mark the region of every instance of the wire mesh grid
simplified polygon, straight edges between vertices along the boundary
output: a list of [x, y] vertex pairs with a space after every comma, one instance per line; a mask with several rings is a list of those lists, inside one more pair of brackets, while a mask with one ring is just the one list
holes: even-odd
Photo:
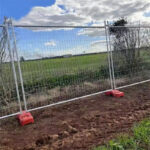
[[[116, 88], [116, 89], [149, 81], [150, 71], [150, 44], [150, 27], [129, 27], [131, 26], [113, 27], [105, 23], [105, 27], [76, 27], [78, 28], [70, 27], [54, 27], [46, 26], [48, 27], [32, 26], [16, 26], [13, 28], [12, 24], [8, 27], [8, 31], [5, 33], [5, 26], [1, 26], [1, 37], [0, 42], [5, 43], [0, 45], [1, 51], [0, 56], [5, 55], [1, 58], [0, 71], [0, 87], [2, 92], [0, 94], [0, 116], [7, 116], [15, 114], [24, 108], [24, 109], [29, 111], [59, 104], [69, 101], [77, 100], [80, 97], [86, 98], [85, 97]], [[20, 99], [22, 108], [19, 108], [19, 103]], [[3, 40], [2, 37], [6, 37]], [[26, 106], [26, 101], [27, 103], [27, 109]], [[3, 49], [5, 50], [3, 54]]]
[[44, 27], [46, 28], [32, 27], [22, 28], [16, 27], [15, 31], [17, 39], [18, 51], [19, 53], [22, 72], [24, 82], [25, 94], [27, 99], [27, 103], [28, 109], [34, 108], [51, 104], [60, 101], [78, 97], [109, 89], [112, 87], [110, 85], [107, 52], [105, 36], [105, 29], [95, 28], [70, 28], [72, 27], [64, 28], [52, 28]]
[[138, 26], [134, 28], [130, 27], [112, 27], [112, 25], [109, 29], [109, 33], [111, 50], [112, 55], [113, 59], [113, 67], [115, 79], [115, 82], [116, 88], [140, 82], [149, 80], [150, 76], [150, 50], [149, 46], [150, 42], [149, 40], [150, 34], [150, 29], [148, 28], [143, 28], [139, 26], [138, 28]]

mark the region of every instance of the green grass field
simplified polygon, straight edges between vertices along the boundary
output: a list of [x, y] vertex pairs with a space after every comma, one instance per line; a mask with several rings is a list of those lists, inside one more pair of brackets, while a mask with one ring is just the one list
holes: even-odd
[[59, 77], [63, 75], [68, 75], [77, 74], [84, 71], [96, 71], [100, 66], [107, 65], [107, 56], [106, 52], [101, 54], [88, 55], [82, 56], [78, 56], [66, 58], [47, 59], [45, 60], [27, 61], [21, 63], [22, 73], [23, 71], [23, 77], [25, 81], [31, 80], [39, 80], [44, 78], [57, 77], [55, 76]]
[[[74, 56], [66, 58], [40, 59], [42, 60], [25, 61], [21, 62], [21, 66], [24, 83], [26, 93], [32, 93], [36, 92], [37, 89], [41, 90], [43, 88], [49, 89], [57, 87], [62, 87], [75, 84], [77, 85], [81, 84], [85, 82], [105, 81], [105, 79], [109, 79], [109, 73], [108, 62], [107, 53], [102, 53], [98, 54], [94, 54], [79, 56]], [[147, 70], [146, 71], [150, 69], [150, 55], [149, 51], [143, 50], [141, 52], [142, 63], [140, 65], [136, 65], [135, 70], [133, 70], [135, 75], [136, 75], [139, 70], [139, 68], [142, 69], [143, 74], [147, 75], [148, 73], [143, 71]], [[11, 64], [10, 64], [5, 63], [3, 67], [3, 83], [8, 83], [8, 86], [11, 86], [12, 82], [14, 85], [12, 70], [11, 68]], [[129, 73], [127, 66], [125, 66], [123, 61], [119, 57], [118, 61], [119, 60], [115, 67], [121, 64], [115, 71], [115, 77], [118, 78], [122, 78], [123, 76], [127, 78]], [[12, 87], [13, 91], [14, 91], [15, 87], [16, 86]], [[16, 67], [17, 69], [17, 64]], [[133, 78], [133, 73], [132, 76]], [[20, 83], [19, 86], [20, 88]]]
[[[35, 88], [45, 87], [49, 89], [59, 86], [65, 86], [69, 85], [82, 83], [85, 81], [91, 81], [100, 79], [100, 75], [102, 77], [106, 75], [105, 71], [108, 66], [107, 57], [107, 53], [103, 53], [99, 54], [95, 54], [80, 56], [74, 56], [66, 58], [62, 58], [48, 59], [39, 60], [27, 61], [21, 62], [21, 67], [24, 81], [24, 85], [26, 90], [31, 89], [31, 87], [37, 87]], [[107, 74], [106, 79], [108, 76]], [[107, 73], [108, 75], [108, 70]]]
[[[23, 76], [24, 82], [33, 82], [42, 80], [46, 80], [50, 78], [63, 77], [61, 76], [68, 75], [66, 76], [76, 75], [82, 73], [87, 73], [103, 71], [107, 71], [108, 73], [108, 66], [107, 53], [102, 53], [100, 54], [95, 54], [80, 56], [74, 56], [67, 58], [62, 58], [48, 59], [42, 60], [26, 61], [21, 63], [21, 65]], [[150, 63], [150, 55], [149, 51], [141, 51], [141, 58], [142, 58], [144, 63]], [[108, 76], [107, 74], [106, 79]]]
[[150, 148], [150, 120], [148, 119], [147, 119], [143, 121], [133, 127], [132, 132], [132, 136], [127, 134], [123, 134], [117, 137], [119, 138], [112, 140], [107, 144], [106, 145], [97, 147], [92, 150], [149, 150]]

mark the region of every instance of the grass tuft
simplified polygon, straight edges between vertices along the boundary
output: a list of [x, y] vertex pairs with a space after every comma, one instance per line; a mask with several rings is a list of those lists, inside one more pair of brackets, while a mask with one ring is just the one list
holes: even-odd
[[114, 140], [109, 141], [109, 143], [103, 146], [98, 146], [100, 147], [93, 148], [93, 150], [149, 150], [150, 148], [150, 119], [146, 119], [144, 120], [138, 124], [134, 126], [132, 130], [133, 134], [132, 136], [125, 134], [123, 134], [119, 136]]

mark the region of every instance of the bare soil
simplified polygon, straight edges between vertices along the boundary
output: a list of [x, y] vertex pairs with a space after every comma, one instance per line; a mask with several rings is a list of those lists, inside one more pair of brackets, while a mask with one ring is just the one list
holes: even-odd
[[130, 132], [131, 127], [137, 122], [145, 118], [150, 116], [150, 84], [148, 83], [121, 90], [125, 92], [125, 97], [121, 98], [108, 97], [103, 94], [80, 100], [70, 103], [54, 107], [36, 111], [32, 113], [36, 123], [21, 127], [14, 116], [14, 118], [10, 118], [1, 122], [0, 131], [0, 150], [91, 150], [94, 146], [102, 144], [113, 138], [118, 134], [123, 133]]

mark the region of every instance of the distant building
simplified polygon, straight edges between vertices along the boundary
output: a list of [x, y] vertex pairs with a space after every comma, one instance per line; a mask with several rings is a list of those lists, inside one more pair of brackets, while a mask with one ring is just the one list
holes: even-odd
[[62, 56], [64, 57], [62, 58], [68, 58], [72, 56], [72, 54], [67, 54]]

